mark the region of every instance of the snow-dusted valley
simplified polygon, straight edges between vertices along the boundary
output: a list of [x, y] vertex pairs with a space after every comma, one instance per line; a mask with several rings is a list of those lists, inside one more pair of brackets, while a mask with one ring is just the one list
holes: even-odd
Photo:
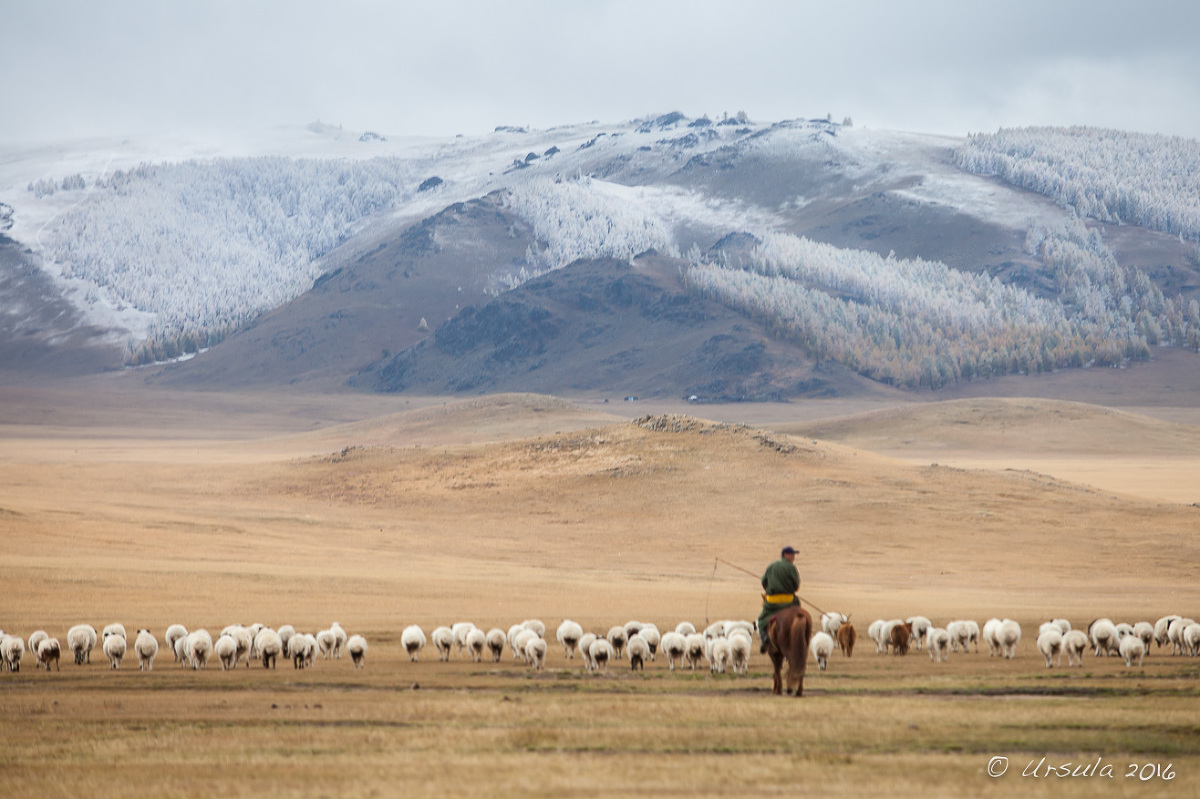
[[[502, 127], [482, 138], [406, 139], [315, 124], [218, 144], [140, 140], [9, 147], [0, 156], [0, 228], [19, 244], [5, 261], [5, 336], [70, 347], [63, 326], [91, 330], [131, 366], [201, 354], [166, 379], [285, 384], [315, 378], [385, 390], [475, 391], [499, 388], [562, 391], [608, 386], [664, 396], [755, 400], [851, 389], [848, 376], [908, 388], [1150, 359], [1156, 346], [1200, 350], [1200, 147], [1192, 140], [1081, 129], [1029, 129], [961, 139], [870, 130], [826, 120], [752, 121], [741, 115], [712, 120], [675, 113], [612, 125], [593, 123], [541, 130]], [[75, 312], [58, 311], [50, 325], [38, 308], [53, 300]], [[671, 365], [647, 354], [653, 344], [670, 354]], [[45, 285], [28, 295], [34, 270]]]

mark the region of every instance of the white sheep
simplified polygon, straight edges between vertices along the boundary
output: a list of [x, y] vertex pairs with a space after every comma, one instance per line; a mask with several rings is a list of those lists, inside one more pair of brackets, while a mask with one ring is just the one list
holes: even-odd
[[662, 650], [668, 659], [670, 670], [674, 671], [678, 662], [680, 665], [686, 652], [686, 639], [684, 635], [676, 632], [668, 632], [662, 636], [661, 643]]
[[524, 659], [524, 653], [516, 646], [516, 637], [521, 633], [528, 629], [521, 624], [514, 624], [507, 630], [507, 639], [513, 655], [513, 659]]
[[187, 668], [189, 662], [187, 655], [187, 637], [180, 638], [175, 641], [174, 650], [175, 658], [181, 668]]
[[1000, 645], [1003, 652], [1003, 656], [1008, 659], [1015, 659], [1016, 655], [1016, 649], [1021, 637], [1021, 629], [1019, 624], [1015, 621], [1011, 619], [1004, 619], [996, 632], [996, 637]]
[[1181, 636], [1185, 648], [1188, 654], [1195, 657], [1200, 651], [1200, 624], [1191, 624], [1184, 628]]
[[348, 635], [339, 622], [335, 621], [330, 625], [330, 630], [333, 634], [335, 639], [332, 653], [334, 658], [340, 659], [348, 639]]
[[[910, 646], [915, 643], [917, 649], [921, 650], [929, 629], [933, 626], [931, 621], [927, 617], [917, 615], [906, 618], [906, 620], [911, 629], [910, 636]], [[829, 635], [836, 636], [836, 629]]]
[[39, 653], [38, 647], [41, 642], [49, 639], [49, 635], [43, 630], [37, 630], [29, 636], [27, 650], [35, 656], [35, 668], [39, 669], [44, 665]]
[[110, 635], [118, 635], [127, 641], [127, 634], [123, 625], [119, 623], [113, 623], [104, 627], [101, 633], [101, 640]]
[[1154, 639], [1154, 627], [1148, 621], [1141, 621], [1133, 624], [1133, 633], [1143, 642], [1147, 655], [1149, 652], [1151, 643]]
[[[973, 620], [966, 620], [963, 622], [966, 626], [968, 635], [968, 643], [974, 643], [974, 653], [979, 653], [979, 641], [981, 636], [981, 632], [979, 624]], [[966, 646], [963, 650], [966, 651]]]
[[589, 656], [594, 665], [592, 670], [606, 670], [608, 664], [614, 657], [614, 650], [612, 646], [606, 638], [597, 637], [591, 644], [589, 648]]
[[706, 639], [711, 640], [718, 637], [723, 637], [725, 633], [725, 621], [718, 621], [712, 623], [704, 630], [703, 634]]
[[1156, 645], [1160, 648], [1169, 642], [1168, 633], [1169, 625], [1173, 622], [1182, 618], [1180, 615], [1172, 614], [1159, 618], [1154, 626], [1154, 638]]
[[628, 638], [626, 645], [626, 650], [629, 656], [632, 671], [641, 668], [644, 672], [644, 665], [645, 661], [650, 655], [650, 649], [648, 641], [639, 633], [633, 635]]
[[711, 674], [724, 674], [732, 658], [729, 640], [723, 637], [708, 640], [705, 655], [708, 661]]
[[1097, 657], [1118, 651], [1119, 641], [1116, 627], [1109, 618], [1100, 618], [1093, 621], [1088, 628], [1088, 635]]
[[310, 664], [310, 657], [315, 657], [315, 653], [310, 650], [319, 646], [314, 647], [307, 634], [297, 633], [290, 638], [286, 650], [286, 657], [292, 660], [294, 669], [304, 669]]
[[220, 662], [223, 670], [228, 670], [236, 667], [237, 655], [237, 642], [229, 632], [219, 636], [214, 645], [214, 651]]
[[409, 625], [402, 631], [401, 644], [407, 653], [411, 662], [417, 662], [419, 653], [426, 645], [427, 641], [422, 629], [416, 625]]
[[623, 625], [627, 640], [640, 633], [643, 627], [643, 623], [635, 620], [630, 620]]
[[507, 643], [506, 632], [498, 628], [492, 628], [487, 633], [485, 638], [487, 647], [491, 652], [493, 662], [500, 662]]
[[312, 667], [319, 649], [315, 636], [311, 634], [303, 634], [302, 636], [307, 642], [306, 653], [304, 661], [304, 667]]
[[836, 631], [844, 622], [848, 620], [848, 616], [838, 612], [827, 612], [822, 614], [821, 621], [821, 628], [832, 637], [836, 637]]
[[176, 661], [180, 661], [176, 645], [178, 640], [185, 639], [188, 634], [188, 630], [183, 625], [177, 624], [172, 624], [166, 629], [164, 637], [166, 645], [172, 652], [175, 656]]
[[284, 652], [288, 651], [288, 644], [291, 639], [296, 633], [294, 626], [290, 624], [286, 624], [279, 627], [276, 631], [279, 637]]
[[557, 641], [564, 647], [564, 657], [568, 659], [573, 659], [576, 650], [583, 635], [582, 626], [570, 620], [564, 620], [557, 629], [556, 635]]
[[439, 661], [449, 661], [451, 649], [455, 641], [453, 630], [449, 627], [441, 626], [433, 630], [430, 637], [439, 654]]
[[327, 629], [319, 632], [316, 636], [318, 651], [322, 658], [328, 660], [334, 653], [337, 647], [337, 634], [331, 629]]
[[675, 632], [686, 637], [686, 636], [697, 632], [693, 624], [685, 621], [677, 624]]
[[926, 640], [930, 660], [939, 663], [947, 661], [951, 648], [951, 638], [949, 632], [944, 628], [932, 627], [927, 631]]
[[454, 642], [457, 647], [458, 653], [461, 654], [466, 644], [466, 637], [471, 630], [476, 629], [476, 625], [470, 622], [459, 622], [450, 626], [454, 636]]
[[1141, 639], [1137, 636], [1130, 633], [1121, 637], [1118, 647], [1120, 656], [1124, 658], [1127, 667], [1132, 667], [1134, 658], [1136, 659], [1138, 667], [1142, 667], [1142, 662], [1145, 655], [1145, 646]]
[[627, 641], [627, 638], [624, 627], [618, 626], [613, 626], [607, 633], [606, 638], [613, 650], [613, 657], [618, 658], [623, 658], [623, 651]]
[[230, 635], [235, 642], [237, 649], [235, 655], [235, 665], [238, 660], [244, 659], [247, 668], [249, 668], [253, 647], [253, 639], [249, 629], [239, 625]]
[[1045, 659], [1047, 669], [1056, 665], [1061, 666], [1061, 657], [1063, 646], [1063, 634], [1057, 625], [1050, 624], [1040, 633], [1036, 641], [1036, 647]]
[[814, 659], [816, 662], [820, 671], [826, 671], [828, 659], [832, 653], [834, 648], [834, 641], [833, 637], [823, 630], [813, 635], [810, 644], [810, 650]]
[[95, 628], [87, 624], [73, 626], [67, 633], [67, 646], [73, 651], [76, 665], [82, 665], [85, 661], [90, 664], [90, 652], [95, 646], [97, 642], [97, 634]]
[[365, 667], [365, 656], [368, 650], [368, 645], [364, 637], [358, 633], [349, 637], [346, 643], [346, 651], [350, 654], [354, 668], [360, 669]]
[[522, 622], [521, 626], [526, 629], [531, 630], [536, 633], [539, 638], [544, 638], [546, 626], [541, 620], [535, 619], [530, 619]]
[[1068, 666], [1077, 665], [1082, 666], [1083, 655], [1084, 651], [1088, 649], [1090, 644], [1087, 634], [1083, 630], [1073, 629], [1063, 635], [1063, 647], [1067, 653], [1068, 661]]
[[983, 625], [982, 636], [989, 647], [989, 657], [999, 656], [1002, 652], [1001, 647], [996, 635], [1001, 623], [1001, 619], [997, 618], [991, 618]]
[[186, 639], [186, 652], [189, 664], [193, 670], [205, 669], [213, 651], [213, 642], [210, 634], [203, 628], [190, 633]]
[[1065, 636], [1069, 632], [1072, 630], [1072, 626], [1068, 619], [1060, 618], [1055, 618], [1050, 621], [1050, 623], [1054, 624], [1058, 627], [1061, 634]]
[[656, 654], [661, 642], [661, 637], [657, 628], [651, 625], [647, 625], [642, 628], [639, 634], [646, 641], [649, 648], [650, 660], [653, 661], [656, 659]]
[[153, 662], [157, 655], [159, 646], [155, 636], [145, 629], [139, 629], [133, 648], [138, 658], [140, 671], [150, 671], [153, 667]]
[[592, 671], [596, 669], [596, 663], [592, 659], [590, 653], [591, 644], [599, 637], [590, 632], [585, 634], [580, 638], [578, 649], [584, 662], [585, 670]]
[[547, 645], [544, 639], [537, 635], [535, 630], [530, 630], [536, 634], [525, 642], [525, 656], [527, 664], [540, 671], [544, 668], [547, 649]]
[[747, 674], [749, 661], [753, 646], [750, 636], [743, 630], [737, 630], [729, 637], [731, 661], [731, 665], [735, 674]]
[[36, 655], [38, 660], [44, 665], [48, 672], [52, 661], [54, 663], [56, 671], [61, 670], [59, 666], [61, 651], [61, 646], [58, 638], [46, 638], [39, 642]]
[[1173, 647], [1173, 654], [1187, 654], [1188, 648], [1184, 639], [1184, 632], [1186, 628], [1197, 623], [1194, 619], [1183, 617], [1171, 622], [1168, 629], [1168, 638]]
[[517, 635], [515, 641], [515, 646], [521, 653], [521, 659], [529, 666], [529, 657], [527, 651], [527, 644], [532, 640], [539, 638], [535, 630], [524, 628]]
[[465, 637], [465, 645], [473, 661], [477, 663], [482, 662], [483, 651], [487, 646], [487, 633], [476, 627], [469, 630]]
[[11, 672], [19, 672], [21, 663], [25, 652], [25, 642], [21, 637], [15, 636], [5, 636], [0, 644], [0, 657]]
[[123, 661], [127, 648], [126, 640], [125, 636], [115, 633], [109, 633], [105, 635], [102, 645], [102, 649], [109, 661], [110, 665], [110, 669], [119, 669]]
[[282, 642], [277, 632], [268, 628], [263, 628], [255, 635], [254, 644], [254, 650], [262, 660], [264, 668], [275, 668], [278, 658], [283, 651]]
[[689, 635], [685, 636], [685, 649], [684, 658], [690, 669], [694, 671], [706, 654], [706, 639], [701, 633], [694, 633]]
[[883, 642], [882, 633], [886, 621], [882, 619], [875, 619], [868, 627], [868, 637], [876, 643], [876, 653], [879, 654], [886, 651], [886, 646]]

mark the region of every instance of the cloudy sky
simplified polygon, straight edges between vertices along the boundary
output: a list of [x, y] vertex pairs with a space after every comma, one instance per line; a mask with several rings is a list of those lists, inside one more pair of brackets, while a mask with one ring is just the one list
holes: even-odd
[[503, 124], [545, 127], [594, 119], [616, 122], [677, 109], [693, 116], [743, 110], [757, 121], [816, 116], [853, 117], [857, 125], [958, 135], [1002, 126], [1084, 124], [1200, 137], [1200, 3], [1022, 0], [987, 3], [960, 0], [775, 2], [535, 1], [339, 2], [0, 0], [0, 79], [4, 81], [0, 140], [15, 141], [168, 131], [196, 134], [320, 121], [390, 134], [478, 134]]

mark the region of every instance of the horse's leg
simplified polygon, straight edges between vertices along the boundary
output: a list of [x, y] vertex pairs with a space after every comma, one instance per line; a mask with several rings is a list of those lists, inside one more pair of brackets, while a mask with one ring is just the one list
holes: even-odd
[[769, 651], [769, 655], [773, 666], [773, 687], [772, 691], [773, 695], [781, 695], [783, 682], [781, 676], [781, 671], [783, 659], [782, 654], [775, 651]]

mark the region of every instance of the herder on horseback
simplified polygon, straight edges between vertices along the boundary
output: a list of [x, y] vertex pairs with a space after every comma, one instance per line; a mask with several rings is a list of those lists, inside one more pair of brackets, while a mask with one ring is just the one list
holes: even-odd
[[760, 653], [766, 653], [769, 645], [768, 632], [768, 622], [774, 614], [786, 608], [801, 604], [796, 594], [800, 586], [800, 578], [794, 563], [797, 552], [792, 546], [785, 546], [782, 551], [780, 559], [770, 564], [761, 578], [764, 602], [761, 613], [757, 622], [761, 642]]

